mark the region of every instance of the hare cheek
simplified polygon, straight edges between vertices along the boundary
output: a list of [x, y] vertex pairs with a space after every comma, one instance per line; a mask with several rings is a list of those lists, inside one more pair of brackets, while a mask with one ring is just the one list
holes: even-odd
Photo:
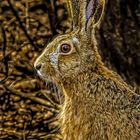
[[58, 55], [60, 55], [56, 52], [57, 53], [54, 53], [49, 56], [50, 62], [52, 66], [55, 70], [58, 70]]
[[77, 75], [80, 71], [80, 63], [78, 62], [73, 62], [69, 63], [61, 63], [60, 67], [59, 65], [60, 69], [60, 72], [64, 74], [62, 75], [68, 77], [71, 76], [75, 76], [75, 73]]

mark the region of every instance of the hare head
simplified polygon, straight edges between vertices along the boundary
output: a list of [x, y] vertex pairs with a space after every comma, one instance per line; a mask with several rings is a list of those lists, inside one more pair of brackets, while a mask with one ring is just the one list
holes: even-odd
[[93, 70], [95, 68], [100, 57], [96, 48], [96, 43], [94, 35], [94, 31], [95, 27], [98, 27], [103, 16], [104, 10], [105, 0], [68, 0], [67, 2], [69, 10], [69, 12], [72, 17], [72, 22], [73, 26], [72, 32], [68, 33], [64, 35], [60, 35], [57, 37], [51, 42], [50, 42], [42, 53], [37, 59], [34, 65], [38, 72], [41, 77], [45, 80], [51, 80], [55, 79], [55, 81], [58, 80], [66, 80], [69, 78], [73, 78], [77, 76], [82, 73], [84, 73], [91, 69]]

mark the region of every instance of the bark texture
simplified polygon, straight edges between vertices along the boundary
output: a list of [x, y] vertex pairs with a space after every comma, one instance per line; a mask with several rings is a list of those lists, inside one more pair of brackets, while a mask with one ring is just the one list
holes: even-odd
[[123, 77], [126, 82], [133, 85], [133, 86], [140, 85], [140, 0], [108, 0], [106, 6], [106, 12], [103, 23], [102, 23], [98, 38], [100, 43], [99, 44], [103, 58], [107, 66], [111, 67], [112, 69], [116, 71]]

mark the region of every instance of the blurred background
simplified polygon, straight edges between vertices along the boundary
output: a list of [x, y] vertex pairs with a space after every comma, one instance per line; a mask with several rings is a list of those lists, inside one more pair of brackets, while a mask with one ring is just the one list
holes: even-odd
[[[68, 18], [68, 14], [64, 0], [0, 0], [0, 140], [43, 140], [59, 140], [59, 129], [56, 115], [57, 117], [61, 103], [55, 90], [52, 90], [53, 85], [47, 86], [45, 84], [41, 79], [39, 79], [33, 67], [34, 62], [45, 47], [55, 36], [69, 32], [71, 28]], [[120, 74], [125, 81], [132, 86], [137, 93], [140, 94], [140, 20], [140, 0], [106, 0], [106, 13], [100, 29], [96, 31], [99, 51], [106, 66]]]

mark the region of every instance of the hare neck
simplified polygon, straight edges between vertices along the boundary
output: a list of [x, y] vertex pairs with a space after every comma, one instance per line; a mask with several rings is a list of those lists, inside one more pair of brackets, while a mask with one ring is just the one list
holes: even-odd
[[100, 77], [102, 77], [97, 74], [91, 71], [86, 73], [81, 74], [74, 78], [66, 80], [63, 85], [65, 90], [65, 96], [69, 98], [80, 98], [87, 97], [89, 96], [91, 91], [90, 92], [91, 88], [91, 83], [93, 83], [93, 81], [98, 81], [96, 80]]
[[[65, 92], [65, 96], [72, 99], [75, 98], [85, 98], [90, 96], [92, 92], [92, 95], [94, 97], [93, 95], [96, 94], [96, 89], [94, 94], [94, 88], [96, 88], [96, 84], [98, 81], [99, 80], [106, 79], [110, 79], [115, 82], [123, 86], [128, 87], [132, 90], [134, 89], [132, 87], [127, 85], [119, 75], [114, 72], [113, 72], [103, 65], [103, 63], [99, 61], [97, 65], [92, 69], [92, 68], [88, 70], [88, 71], [78, 75], [73, 78], [70, 78], [64, 81], [63, 84]], [[102, 93], [103, 92], [99, 93], [102, 94]]]

